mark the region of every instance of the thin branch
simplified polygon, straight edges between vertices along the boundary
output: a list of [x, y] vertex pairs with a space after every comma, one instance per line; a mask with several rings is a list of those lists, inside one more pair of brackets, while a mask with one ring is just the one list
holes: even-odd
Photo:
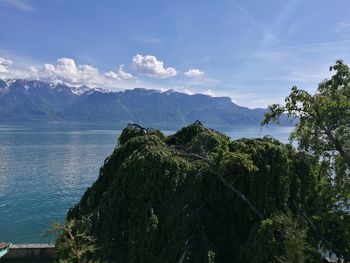
[[263, 214], [251, 203], [249, 199], [238, 190], [231, 184], [228, 183], [226, 179], [221, 176], [218, 176], [218, 177], [223, 184], [230, 189], [239, 197], [241, 201], [249, 206], [249, 207], [260, 220], [263, 220], [264, 218]]

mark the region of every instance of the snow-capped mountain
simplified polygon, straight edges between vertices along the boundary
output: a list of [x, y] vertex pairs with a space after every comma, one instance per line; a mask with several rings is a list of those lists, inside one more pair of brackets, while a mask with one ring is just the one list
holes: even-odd
[[17, 79], [18, 80], [0, 80], [0, 122], [55, 121], [84, 122], [88, 123], [113, 124], [121, 126], [133, 122], [146, 126], [158, 128], [177, 128], [193, 122], [198, 119], [208, 126], [215, 127], [230, 127], [238, 125], [258, 125], [263, 118], [264, 109], [251, 109], [239, 106], [233, 103], [229, 97], [212, 97], [201, 94], [189, 95], [171, 90], [167, 91], [151, 90], [140, 88], [118, 92], [113, 92], [98, 88], [90, 88], [86, 86], [78, 87], [70, 87], [64, 84], [45, 83], [41, 81]]
[[48, 83], [36, 80], [16, 79], [9, 79], [7, 80], [0, 80], [0, 92], [9, 92], [12, 88], [19, 89], [23, 88], [26, 91], [37, 91], [43, 89], [51, 90], [55, 92], [70, 92], [76, 95], [82, 95], [86, 93], [90, 93], [97, 92], [106, 93], [111, 92], [105, 89], [99, 88], [92, 88], [85, 86], [74, 87], [70, 87], [64, 84], [60, 84]]

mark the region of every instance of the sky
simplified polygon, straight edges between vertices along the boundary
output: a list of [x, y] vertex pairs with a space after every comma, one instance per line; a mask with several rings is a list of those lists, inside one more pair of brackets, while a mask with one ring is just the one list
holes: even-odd
[[344, 0], [180, 0], [129, 0], [125, 1], [105, 0], [96, 1], [88, 0], [0, 0], [0, 79], [17, 78], [37, 79], [50, 82], [62, 82], [74, 86], [85, 85], [118, 91], [137, 87], [166, 90], [171, 89], [190, 94], [202, 93], [214, 96], [229, 96], [234, 103], [252, 108], [265, 107], [273, 103], [281, 103], [294, 85], [313, 93], [321, 81], [331, 76], [329, 68], [338, 59], [343, 59], [345, 63], [350, 63], [350, 0]]

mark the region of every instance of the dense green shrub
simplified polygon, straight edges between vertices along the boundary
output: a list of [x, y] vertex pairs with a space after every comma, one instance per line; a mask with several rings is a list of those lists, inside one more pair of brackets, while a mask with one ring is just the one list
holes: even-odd
[[323, 217], [328, 210], [327, 205], [333, 201], [327, 198], [329, 184], [327, 171], [313, 158], [304, 153], [297, 153], [291, 146], [282, 144], [272, 138], [230, 140], [227, 136], [206, 128], [201, 123], [197, 122], [166, 138], [161, 132], [142, 128], [136, 125], [129, 125], [121, 134], [119, 144], [100, 170], [99, 178], [86, 192], [79, 203], [68, 212], [67, 220], [77, 220], [88, 217], [91, 223], [91, 234], [96, 240], [97, 249], [96, 254], [101, 260], [118, 263], [217, 262], [221, 263], [236, 262], [316, 262], [318, 255], [315, 248], [323, 238], [316, 228], [326, 222]]

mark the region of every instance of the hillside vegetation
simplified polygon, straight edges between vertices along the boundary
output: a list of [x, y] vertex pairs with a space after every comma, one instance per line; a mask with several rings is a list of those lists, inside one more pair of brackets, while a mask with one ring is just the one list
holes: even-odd
[[[231, 140], [225, 135], [204, 127], [201, 123], [197, 122], [167, 137], [157, 130], [145, 129], [136, 125], [129, 125], [121, 134], [118, 145], [101, 169], [99, 178], [86, 192], [79, 203], [69, 211], [67, 220], [89, 220], [91, 227], [88, 232], [96, 241], [97, 250], [86, 257], [104, 260], [108, 262], [222, 262], [315, 262], [319, 257], [316, 249], [322, 239], [327, 240], [339, 239], [348, 234], [327, 231], [330, 217], [341, 217], [350, 226], [350, 219], [347, 213], [332, 210], [335, 205], [331, 197], [328, 170], [315, 159], [303, 153], [298, 153], [289, 146], [280, 143], [272, 138]], [[63, 236], [57, 241], [58, 255], [64, 258], [68, 253]], [[337, 250], [348, 244], [338, 244]], [[326, 243], [323, 247], [329, 249]]]

